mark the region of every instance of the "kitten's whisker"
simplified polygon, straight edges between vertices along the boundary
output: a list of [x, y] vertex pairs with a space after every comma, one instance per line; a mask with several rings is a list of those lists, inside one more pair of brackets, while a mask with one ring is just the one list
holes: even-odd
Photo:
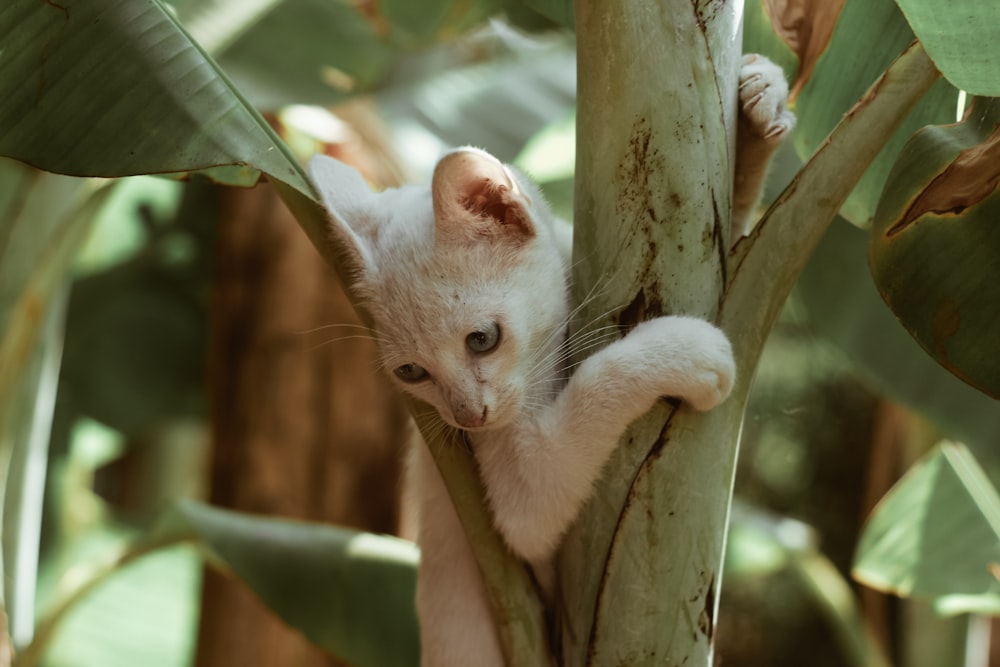
[[378, 341], [368, 336], [357, 334], [355, 335], [349, 335], [327, 340], [307, 348], [308, 351], [311, 352], [328, 345], [348, 340], [361, 339], [378, 343]]
[[331, 324], [323, 325], [308, 329], [291, 332], [297, 335], [307, 335], [333, 328], [345, 328], [360, 329], [370, 333], [373, 337], [377, 337], [378, 333], [376, 330], [370, 327], [359, 324], [347, 323], [335, 323]]
[[618, 338], [618, 327], [609, 325], [578, 336], [561, 346], [550, 351], [537, 359], [528, 359], [532, 364], [528, 373], [530, 377], [542, 370], [551, 370], [566, 360], [586, 351], [603, 345], [607, 342]]
[[579, 304], [568, 313], [563, 319], [559, 326], [555, 327], [543, 341], [538, 349], [547, 349], [559, 337], [565, 336], [570, 322], [577, 317], [583, 308], [599, 295], [598, 289], [602, 287], [600, 281], [593, 285], [590, 291]]

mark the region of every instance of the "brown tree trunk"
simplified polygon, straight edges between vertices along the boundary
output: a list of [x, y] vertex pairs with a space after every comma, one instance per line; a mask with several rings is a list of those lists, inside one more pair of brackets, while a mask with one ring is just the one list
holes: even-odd
[[[252, 190], [223, 189], [217, 257], [217, 291], [214, 300], [210, 371], [214, 448], [211, 476], [211, 503], [248, 512], [329, 522], [389, 534], [397, 530], [399, 473], [408, 420], [396, 396], [377, 369], [374, 346], [362, 329], [334, 324], [358, 325], [357, 318], [333, 275], [269, 186], [262, 185]], [[238, 665], [318, 666], [339, 664], [281, 623], [243, 585], [207, 568], [205, 573], [197, 667], [230, 667]]]

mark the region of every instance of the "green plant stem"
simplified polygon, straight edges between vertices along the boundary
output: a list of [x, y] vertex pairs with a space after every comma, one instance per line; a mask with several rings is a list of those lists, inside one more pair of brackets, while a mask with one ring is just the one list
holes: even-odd
[[797, 576], [813, 598], [832, 629], [835, 637], [853, 667], [891, 667], [889, 662], [864, 623], [853, 592], [847, 582], [828, 558], [817, 552], [793, 553], [790, 560], [791, 571]]
[[749, 383], [765, 340], [787, 296], [816, 246], [848, 195], [894, 130], [940, 75], [920, 44], [915, 41], [885, 72], [846, 115], [766, 213], [751, 234], [736, 245], [729, 257], [729, 277], [719, 318], [720, 324], [732, 340], [743, 382]]
[[[731, 137], [734, 130], [739, 59], [739, 24], [734, 12], [684, 0], [594, 0], [576, 3], [578, 67], [577, 157], [574, 211], [574, 287], [576, 299], [585, 304], [579, 322], [626, 327], [659, 315], [684, 314], [715, 320], [723, 287], [729, 234]], [[704, 665], [709, 660], [734, 454], [744, 396], [735, 396], [705, 415], [664, 401], [634, 423], [622, 437], [588, 506], [564, 541], [559, 562], [562, 619], [559, 652], [564, 667], [635, 664]]]
[[473, 456], [460, 433], [452, 429], [442, 429], [439, 418], [429, 408], [409, 399], [409, 408], [444, 478], [447, 489], [455, 505], [486, 582], [507, 664], [528, 667], [548, 667], [552, 664], [548, 644], [544, 613], [537, 590], [525, 564], [513, 556], [494, 527]]

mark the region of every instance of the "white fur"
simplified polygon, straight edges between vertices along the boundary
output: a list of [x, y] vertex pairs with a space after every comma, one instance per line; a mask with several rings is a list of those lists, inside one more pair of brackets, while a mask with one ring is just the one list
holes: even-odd
[[[533, 183], [480, 150], [467, 148], [447, 154], [438, 165], [431, 188], [410, 186], [374, 195], [352, 169], [326, 157], [314, 157], [309, 169], [335, 222], [332, 232], [346, 246], [357, 271], [357, 286], [373, 319], [383, 364], [404, 390], [432, 406], [448, 425], [465, 429], [481, 473], [496, 526], [514, 553], [531, 563], [544, 586], [551, 578], [551, 558], [585, 501], [625, 428], [663, 396], [679, 397], [698, 410], [707, 410], [727, 398], [736, 372], [729, 342], [719, 330], [702, 319], [659, 316], [592, 354], [568, 378], [564, 361], [566, 323], [569, 317], [568, 278], [570, 230], [551, 214]], [[426, 446], [421, 445], [411, 458], [409, 486], [419, 504], [421, 560], [417, 595], [424, 667], [501, 667], [504, 663], [483, 582], [451, 500]], [[488, 353], [471, 353], [465, 337], [497, 321], [502, 332], [499, 345]], [[392, 370], [405, 364], [417, 364], [429, 374], [419, 382], [402, 382]]]

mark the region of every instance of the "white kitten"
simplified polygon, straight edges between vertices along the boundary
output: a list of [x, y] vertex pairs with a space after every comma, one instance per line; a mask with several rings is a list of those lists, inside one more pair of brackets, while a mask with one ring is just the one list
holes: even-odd
[[[321, 155], [310, 163], [311, 174], [335, 223], [332, 231], [349, 251], [358, 290], [373, 320], [383, 364], [402, 389], [433, 407], [447, 424], [465, 431], [482, 476], [495, 525], [511, 549], [533, 566], [544, 587], [549, 582], [551, 559], [564, 533], [578, 513], [625, 428], [663, 396], [679, 397], [701, 411], [712, 407], [727, 397], [736, 372], [729, 342], [720, 331], [706, 321], [684, 317], [660, 317], [643, 323], [588, 358], [567, 378], [564, 355], [569, 306], [568, 286], [571, 228], [551, 214], [534, 184], [481, 150], [464, 148], [445, 155], [437, 165], [430, 188], [410, 186], [374, 194], [353, 169]], [[419, 504], [421, 560], [416, 604], [421, 622], [422, 664], [426, 667], [503, 666], [503, 658], [481, 575], [444, 484], [426, 447], [421, 444], [408, 471], [410, 488]]]

